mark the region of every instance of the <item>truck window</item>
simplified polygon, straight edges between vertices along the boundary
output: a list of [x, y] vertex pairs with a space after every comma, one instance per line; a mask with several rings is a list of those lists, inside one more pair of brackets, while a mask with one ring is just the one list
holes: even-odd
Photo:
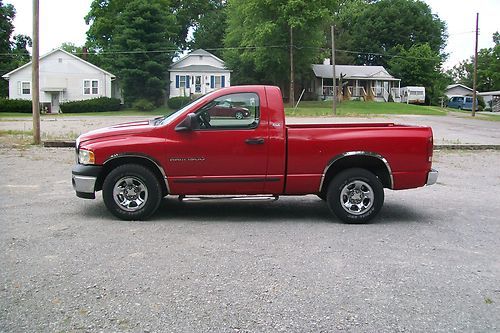
[[207, 103], [196, 112], [200, 121], [200, 129], [250, 129], [255, 128], [259, 125], [260, 109], [259, 96], [254, 93], [237, 93], [235, 94], [230, 94], [219, 97]]
[[472, 98], [470, 97], [466, 97], [466, 103], [472, 103]]

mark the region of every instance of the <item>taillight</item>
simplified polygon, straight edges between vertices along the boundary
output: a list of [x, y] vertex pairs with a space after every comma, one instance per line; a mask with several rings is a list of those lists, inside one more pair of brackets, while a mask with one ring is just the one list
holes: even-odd
[[431, 163], [432, 163], [433, 151], [433, 136], [431, 131], [431, 135], [428, 140], [428, 162]]

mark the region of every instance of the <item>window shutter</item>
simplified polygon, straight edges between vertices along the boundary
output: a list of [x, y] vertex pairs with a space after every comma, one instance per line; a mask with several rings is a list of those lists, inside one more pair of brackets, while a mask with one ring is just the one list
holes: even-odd
[[18, 95], [21, 95], [22, 93], [22, 85], [21, 81], [17, 81], [17, 85]]
[[225, 76], [221, 76], [221, 87], [224, 88], [225, 86]]
[[186, 88], [190, 88], [190, 76], [188, 75], [186, 75]]
[[212, 75], [211, 77], [210, 86], [212, 90], [215, 86], [215, 76]]
[[178, 88], [179, 88], [179, 82], [180, 78], [179, 80], [179, 75], [176, 75], [176, 83], [175, 87]]

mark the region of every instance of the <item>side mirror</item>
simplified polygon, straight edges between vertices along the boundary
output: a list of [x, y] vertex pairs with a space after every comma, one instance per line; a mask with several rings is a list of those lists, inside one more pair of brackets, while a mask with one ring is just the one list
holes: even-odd
[[179, 132], [184, 131], [190, 131], [199, 127], [198, 122], [197, 115], [194, 113], [189, 113], [183, 121], [182, 121], [176, 126], [175, 131]]

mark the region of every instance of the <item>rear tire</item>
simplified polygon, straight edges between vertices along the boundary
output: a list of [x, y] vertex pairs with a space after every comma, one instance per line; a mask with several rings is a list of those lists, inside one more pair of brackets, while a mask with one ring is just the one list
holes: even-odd
[[356, 168], [352, 168], [343, 171], [333, 178], [328, 187], [327, 202], [329, 208], [331, 212], [344, 222], [350, 224], [359, 224], [366, 223], [375, 217], [382, 207], [384, 200], [384, 192], [382, 183], [375, 175], [366, 169]]
[[158, 208], [162, 198], [162, 190], [159, 181], [152, 171], [142, 165], [132, 164], [126, 164], [117, 167], [108, 174], [103, 183], [103, 199], [106, 206], [111, 213], [117, 217], [124, 220], [144, 220], [151, 216]]

